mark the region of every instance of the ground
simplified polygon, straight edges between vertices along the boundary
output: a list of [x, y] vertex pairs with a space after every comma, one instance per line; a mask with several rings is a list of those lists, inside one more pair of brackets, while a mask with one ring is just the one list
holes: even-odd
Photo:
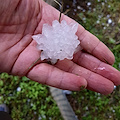
[[[25, 77], [12, 76], [5, 73], [0, 74], [0, 103], [6, 103], [9, 107], [11, 112], [10, 113], [13, 119], [14, 120], [62, 120], [59, 110], [55, 102], [52, 98], [50, 94], [49, 89], [48, 87], [37, 83], [32, 81]], [[114, 66], [116, 69], [120, 70], [120, 13], [120, 2], [115, 0], [80, 0], [64, 0], [64, 13], [71, 17], [77, 21], [81, 24], [88, 30], [95, 35], [109, 47], [114, 54], [116, 59]], [[107, 96], [102, 95], [88, 90], [84, 90], [80, 92], [74, 92], [70, 95], [67, 96], [75, 112], [79, 119], [86, 120], [119, 120], [120, 118], [120, 108], [119, 110], [120, 102], [119, 100], [120, 96], [120, 87], [116, 87], [113, 93]]]

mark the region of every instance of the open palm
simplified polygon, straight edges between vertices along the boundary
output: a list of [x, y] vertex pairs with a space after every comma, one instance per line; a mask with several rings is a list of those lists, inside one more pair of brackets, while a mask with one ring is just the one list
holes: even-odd
[[[52, 66], [39, 60], [37, 64], [30, 69], [29, 69], [32, 64], [40, 57], [40, 52], [36, 48], [36, 43], [31, 36], [35, 34], [41, 33], [42, 29], [42, 25], [45, 23], [51, 24], [54, 19], [59, 19], [59, 13], [58, 11], [41, 0], [9, 0], [3, 1], [5, 0], [0, 0], [1, 4], [0, 5], [0, 72], [6, 72], [14, 75], [25, 76], [29, 77], [31, 79], [40, 83], [49, 85], [64, 89], [74, 90], [79, 91], [81, 87], [85, 86], [88, 89], [104, 94], [108, 94], [112, 92], [115, 85], [120, 85], [120, 72], [115, 69], [111, 66], [114, 63], [114, 57], [107, 47], [94, 36], [87, 31], [81, 26], [79, 25], [77, 34], [78, 36], [84, 51], [80, 51], [74, 55], [74, 59], [72, 61], [68, 60], [59, 61], [56, 65]], [[63, 14], [61, 19], [65, 20], [69, 23], [75, 21], [64, 15]], [[109, 66], [107, 63], [111, 64]]]

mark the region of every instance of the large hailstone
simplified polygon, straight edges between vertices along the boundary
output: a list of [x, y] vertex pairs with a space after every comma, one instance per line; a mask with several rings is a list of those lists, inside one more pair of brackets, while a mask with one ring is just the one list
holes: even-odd
[[42, 51], [41, 54], [41, 60], [42, 60], [46, 59], [51, 61], [51, 63], [56, 63], [57, 59], [62, 60], [66, 58], [69, 59], [73, 59], [73, 55], [76, 50], [76, 49], [80, 43], [79, 39], [78, 41], [78, 35], [77, 37], [75, 33], [76, 33], [78, 28], [78, 24], [76, 23], [72, 23], [68, 25], [65, 20], [62, 20], [60, 24], [57, 20], [55, 20], [52, 22], [52, 26], [51, 26], [47, 24], [43, 24], [42, 33], [43, 34], [33, 35], [32, 37], [37, 43], [37, 48]]

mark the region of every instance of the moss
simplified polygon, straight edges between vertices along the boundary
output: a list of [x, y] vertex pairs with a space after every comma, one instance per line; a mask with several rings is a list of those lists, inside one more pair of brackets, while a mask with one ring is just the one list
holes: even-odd
[[1, 89], [0, 90], [0, 103], [4, 103], [8, 105], [10, 110], [11, 118], [12, 116], [13, 120], [36, 120], [39, 118], [41, 118], [41, 120], [48, 120], [51, 118], [53, 119], [51, 120], [56, 120], [56, 116], [59, 116], [60, 120], [62, 120], [59, 110], [55, 102], [52, 98], [49, 92], [49, 90], [47, 86], [39, 84], [39, 83], [32, 81], [25, 77], [22, 77], [12, 76], [5, 73], [2, 73], [0, 76], [1, 79], [0, 84]]
[[[12, 76], [5, 73], [4, 73], [0, 75], [0, 103], [5, 103], [9, 106], [11, 113], [10, 113], [13, 118], [13, 120], [38, 120], [36, 119], [40, 118], [43, 120], [50, 120], [48, 119], [57, 120], [62, 120], [62, 118], [55, 102], [52, 98], [49, 92], [48, 87], [32, 81], [25, 77], [20, 78], [22, 77]], [[95, 35], [109, 47], [113, 52], [115, 56], [116, 60], [114, 66], [114, 67], [120, 70], [120, 45], [118, 41], [120, 40], [120, 31], [119, 33], [120, 24], [119, 19], [120, 21], [120, 14], [119, 16], [120, 10], [120, 2], [116, 0], [99, 0], [101, 1], [95, 0], [89, 0], [90, 3], [91, 1], [91, 5], [89, 6], [85, 3], [89, 2], [86, 0], [77, 1], [77, 5], [81, 6], [85, 12], [80, 9], [75, 10], [73, 10], [77, 8], [76, 6], [72, 6], [72, 1], [74, 0], [65, 0], [65, 7], [64, 12], [66, 8], [67, 10], [67, 5], [71, 6], [66, 14], [73, 18], [81, 24], [88, 30]], [[79, 119], [86, 120], [92, 120], [90, 119], [97, 120], [119, 120], [120, 118], [120, 108], [119, 110], [120, 102], [119, 100], [120, 96], [120, 87], [117, 87], [112, 94], [108, 95], [109, 96], [104, 96], [98, 93], [93, 92], [88, 90], [83, 90], [79, 92], [75, 92], [74, 91], [72, 95], [67, 96], [73, 108]], [[115, 23], [113, 24], [108, 24], [108, 18], [113, 19], [111, 20]], [[16, 91], [19, 86], [21, 89], [20, 91]], [[104, 1], [104, 6], [103, 4]]]

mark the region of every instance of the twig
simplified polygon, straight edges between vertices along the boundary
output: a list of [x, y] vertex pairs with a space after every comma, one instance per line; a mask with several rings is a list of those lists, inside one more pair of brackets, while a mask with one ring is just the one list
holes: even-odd
[[115, 43], [116, 45], [120, 44], [120, 40]]
[[61, 7], [63, 6], [56, 0], [53, 1], [56, 3]]
[[60, 7], [60, 11], [59, 22], [60, 22], [63, 11], [63, 0], [62, 1], [62, 5], [56, 0], [53, 1], [56, 2]]
[[27, 69], [29, 70], [41, 59], [39, 58]]

